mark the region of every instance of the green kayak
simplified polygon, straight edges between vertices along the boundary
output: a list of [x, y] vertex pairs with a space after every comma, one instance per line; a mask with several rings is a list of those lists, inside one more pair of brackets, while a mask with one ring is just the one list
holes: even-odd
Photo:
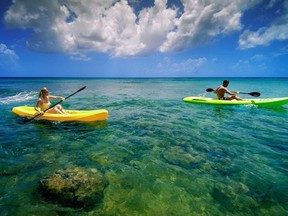
[[222, 105], [246, 105], [253, 104], [261, 106], [281, 106], [287, 103], [288, 103], [288, 97], [277, 98], [273, 98], [253, 99], [244, 99], [240, 101], [234, 100], [219, 100], [216, 98], [198, 97], [190, 96], [192, 97], [187, 97], [183, 99], [183, 101], [191, 103], [200, 104]]

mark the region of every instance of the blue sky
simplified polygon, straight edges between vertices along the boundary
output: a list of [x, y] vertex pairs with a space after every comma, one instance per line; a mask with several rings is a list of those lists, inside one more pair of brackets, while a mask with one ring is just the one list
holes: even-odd
[[288, 77], [288, 0], [283, 0], [147, 0], [43, 0], [39, 1], [31, 0], [1, 0], [0, 5], [0, 77], [133, 77]]

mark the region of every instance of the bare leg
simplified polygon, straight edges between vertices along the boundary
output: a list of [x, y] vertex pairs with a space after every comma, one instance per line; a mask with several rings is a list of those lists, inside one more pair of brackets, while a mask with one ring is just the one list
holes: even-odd
[[63, 108], [61, 105], [58, 105], [54, 108], [58, 110], [56, 111], [62, 114], [68, 114]]
[[49, 110], [46, 112], [57, 114], [68, 114], [62, 107], [61, 105], [58, 105], [56, 106], [50, 110]]
[[239, 101], [244, 99], [241, 98], [236, 96], [237, 95], [233, 95], [229, 97], [231, 98], [229, 99], [234, 100], [232, 99], [239, 100]]

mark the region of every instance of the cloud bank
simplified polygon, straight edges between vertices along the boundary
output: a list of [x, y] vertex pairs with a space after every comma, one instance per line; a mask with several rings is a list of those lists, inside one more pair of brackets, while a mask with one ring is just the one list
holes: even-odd
[[[244, 49], [253, 48], [257, 46], [266, 46], [270, 44], [272, 42], [276, 40], [281, 41], [287, 40], [288, 38], [288, 2], [286, 1], [277, 1], [271, 0], [266, 9], [272, 8], [274, 7], [276, 12], [280, 15], [276, 17], [274, 22], [269, 26], [262, 27], [255, 31], [247, 30], [244, 31], [239, 40], [239, 47], [240, 49]], [[273, 14], [271, 14], [271, 18], [273, 18]]]
[[[91, 52], [109, 53], [112, 57], [122, 57], [148, 55], [157, 52], [163, 53], [186, 50], [210, 42], [216, 37], [222, 36], [243, 29], [241, 18], [246, 10], [254, 7], [262, 0], [204, 0], [181, 0], [168, 8], [168, 0], [155, 0], [151, 6], [136, 11], [133, 6], [138, 1], [116, 0], [43, 0], [39, 1], [31, 0], [15, 0], [4, 16], [6, 25], [11, 28], [33, 29], [32, 37], [28, 39], [27, 46], [32, 50], [40, 52], [57, 52], [70, 54], [75, 59], [88, 59], [85, 54]], [[249, 30], [244, 31], [239, 41], [239, 47], [243, 49], [265, 44], [274, 40], [287, 39], [287, 24], [279, 25], [272, 24], [270, 27], [253, 32]], [[282, 35], [275, 34], [280, 28]]]
[[18, 57], [14, 50], [10, 49], [4, 44], [0, 43], [0, 68], [10, 67], [14, 67], [17, 66]]

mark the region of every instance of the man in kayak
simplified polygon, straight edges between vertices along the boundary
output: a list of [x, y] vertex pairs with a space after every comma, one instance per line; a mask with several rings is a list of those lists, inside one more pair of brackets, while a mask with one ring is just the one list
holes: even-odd
[[[228, 85], [229, 85], [229, 81], [228, 80], [224, 80], [222, 85], [221, 85], [213, 92], [218, 96], [216, 97], [220, 100], [243, 100], [239, 97], [235, 95], [240, 93], [238, 92], [232, 92], [227, 89]], [[229, 94], [231, 96], [226, 97], [225, 98], [225, 93]]]
[[[49, 108], [51, 104], [50, 99], [61, 99], [63, 102], [65, 99], [66, 98], [59, 96], [55, 96], [49, 95], [49, 92], [47, 88], [45, 87], [44, 87], [39, 91], [38, 96], [38, 100], [34, 108], [37, 111], [42, 114], [44, 114], [44, 112], [43, 111]], [[63, 107], [59, 104], [54, 107], [46, 111], [47, 113], [62, 114], [69, 114], [62, 108]]]

